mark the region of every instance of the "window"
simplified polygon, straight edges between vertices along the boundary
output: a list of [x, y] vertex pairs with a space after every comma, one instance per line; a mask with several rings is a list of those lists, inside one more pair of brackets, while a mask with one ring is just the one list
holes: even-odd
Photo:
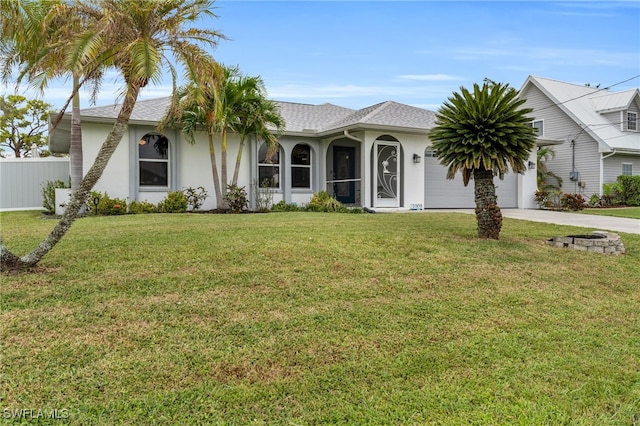
[[627, 124], [626, 129], [632, 131], [637, 131], [638, 129], [638, 118], [637, 113], [633, 112], [627, 112], [627, 118], [626, 122]]
[[630, 163], [622, 163], [622, 175], [627, 176], [632, 176], [632, 164]]
[[278, 150], [272, 155], [268, 156], [267, 144], [263, 143], [259, 148], [258, 157], [258, 173], [259, 185], [263, 187], [274, 188], [280, 188], [280, 149], [278, 144]]
[[293, 149], [291, 156], [291, 172], [292, 188], [302, 188], [311, 189], [311, 149], [309, 145], [303, 144], [298, 144]]
[[536, 130], [536, 134], [538, 137], [542, 137], [544, 128], [542, 120], [532, 121], [531, 126]]
[[430, 158], [437, 158], [437, 154], [435, 150], [429, 147], [425, 151], [425, 157]]
[[166, 136], [158, 134], [147, 134], [139, 140], [138, 145], [139, 177], [139, 186], [155, 186], [168, 187], [169, 165], [169, 142]]

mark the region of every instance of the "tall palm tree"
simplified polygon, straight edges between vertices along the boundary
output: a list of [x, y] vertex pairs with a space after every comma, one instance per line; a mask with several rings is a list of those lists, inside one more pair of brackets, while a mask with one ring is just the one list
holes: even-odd
[[243, 101], [237, 106], [237, 119], [234, 129], [240, 136], [240, 142], [231, 185], [237, 185], [241, 161], [245, 142], [248, 138], [253, 137], [257, 140], [261, 140], [267, 144], [267, 156], [273, 155], [278, 150], [278, 137], [284, 132], [285, 122], [275, 101], [267, 99], [263, 80], [259, 77], [252, 77], [240, 76], [235, 84], [237, 88], [242, 94]]
[[[42, 91], [51, 78], [60, 77], [71, 74], [73, 89], [70, 98], [72, 105], [72, 112], [70, 134], [70, 166], [71, 188], [76, 189], [82, 178], [82, 170], [83, 164], [79, 90], [87, 80], [92, 86], [92, 92], [95, 97], [103, 71], [100, 67], [94, 69], [81, 58], [71, 61], [67, 59], [69, 51], [73, 47], [68, 42], [72, 36], [84, 30], [93, 17], [89, 15], [82, 15], [69, 3], [59, 0], [43, 0], [37, 2], [27, 1], [3, 2], [1, 6], [3, 22], [2, 34], [14, 34], [4, 39], [8, 47], [3, 58], [3, 71], [11, 70], [11, 63], [28, 65], [22, 67], [22, 71], [17, 78], [19, 84], [25, 77]], [[65, 106], [54, 120], [54, 128], [58, 124], [68, 105], [68, 100]], [[10, 74], [4, 74], [3, 80], [7, 80]]]
[[[179, 88], [176, 94], [176, 99], [159, 125], [159, 129], [169, 126], [181, 125], [182, 133], [190, 144], [195, 144], [195, 134], [202, 126], [206, 130], [214, 185], [217, 207], [224, 208], [224, 200], [218, 172], [215, 150], [214, 135], [218, 127], [214, 112], [216, 107], [219, 79], [212, 78], [211, 81], [204, 82], [200, 85], [192, 84]], [[221, 67], [217, 72], [222, 75]]]
[[460, 93], [454, 92], [437, 112], [436, 125], [429, 134], [441, 165], [448, 166], [447, 179], [453, 179], [459, 170], [462, 174], [464, 186], [468, 184], [473, 176], [479, 238], [499, 239], [502, 221], [502, 215], [497, 203], [493, 179], [495, 175], [502, 179], [509, 169], [516, 174], [528, 170], [525, 163], [535, 145], [535, 131], [530, 125], [531, 119], [526, 115], [533, 111], [528, 108], [519, 108], [526, 101], [518, 98], [518, 91], [505, 84], [495, 83], [486, 79], [482, 87], [475, 83], [472, 92], [461, 86]]
[[[90, 191], [101, 176], [109, 160], [116, 149], [126, 129], [140, 91], [150, 83], [160, 82], [162, 70], [168, 69], [172, 76], [175, 90], [177, 74], [174, 62], [184, 66], [188, 79], [199, 83], [211, 77], [217, 68], [214, 60], [202, 46], [215, 47], [222, 35], [213, 30], [193, 28], [192, 24], [205, 15], [214, 16], [211, 11], [214, 2], [207, 0], [138, 0], [134, 2], [126, 0], [95, 0], [89, 1], [73, 0], [73, 6], [79, 14], [86, 14], [96, 17], [86, 29], [69, 39], [69, 45], [74, 46], [65, 55], [69, 64], [79, 60], [96, 68], [114, 67], [122, 76], [125, 83], [121, 93], [123, 103], [113, 126], [101, 147], [93, 164], [76, 190], [72, 192], [71, 198], [61, 219], [44, 241], [30, 253], [22, 257], [14, 256], [0, 240], [0, 261], [3, 269], [16, 269], [35, 265], [60, 241], [77, 217], [80, 208], [87, 198]], [[2, 36], [17, 37], [13, 32]]]
[[[238, 67], [222, 66], [222, 73], [217, 85], [191, 85], [178, 90], [178, 99], [161, 122], [160, 127], [182, 125], [182, 131], [188, 142], [195, 143], [195, 131], [203, 126], [207, 132], [217, 208], [221, 210], [229, 209], [225, 199], [228, 181], [228, 169], [227, 156], [229, 131], [240, 135], [240, 144], [231, 185], [237, 185], [240, 164], [246, 139], [251, 136], [257, 136], [266, 142], [273, 152], [277, 147], [277, 137], [267, 126], [274, 126], [276, 135], [280, 133], [284, 126], [284, 121], [280, 115], [277, 106], [273, 101], [267, 100], [263, 82], [259, 77], [248, 77], [241, 74]], [[219, 134], [221, 141], [221, 165], [218, 171], [215, 153], [214, 134]]]

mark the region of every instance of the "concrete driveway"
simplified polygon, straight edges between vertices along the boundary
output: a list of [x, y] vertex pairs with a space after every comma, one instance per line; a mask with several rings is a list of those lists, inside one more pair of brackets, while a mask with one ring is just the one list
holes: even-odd
[[[636, 219], [573, 213], [534, 209], [501, 209], [503, 217], [531, 221], [590, 228], [594, 230], [607, 230], [617, 232], [640, 234], [640, 220]], [[457, 210], [448, 210], [446, 211], [475, 214], [474, 210], [464, 209]], [[444, 210], [425, 210], [436, 212]]]

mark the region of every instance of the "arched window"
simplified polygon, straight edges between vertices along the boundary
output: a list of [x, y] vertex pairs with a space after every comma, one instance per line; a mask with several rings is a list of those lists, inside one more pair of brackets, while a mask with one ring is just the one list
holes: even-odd
[[311, 189], [311, 149], [309, 145], [303, 144], [298, 144], [293, 149], [291, 156], [291, 174], [292, 188], [302, 188]]
[[155, 134], [147, 133], [138, 142], [139, 181], [139, 186], [144, 186], [167, 187], [169, 180], [169, 142], [166, 136], [159, 134]]
[[280, 149], [279, 144], [277, 150], [273, 155], [269, 156], [268, 155], [267, 143], [263, 143], [259, 148], [258, 157], [258, 174], [259, 184], [261, 187], [274, 188], [280, 188]]

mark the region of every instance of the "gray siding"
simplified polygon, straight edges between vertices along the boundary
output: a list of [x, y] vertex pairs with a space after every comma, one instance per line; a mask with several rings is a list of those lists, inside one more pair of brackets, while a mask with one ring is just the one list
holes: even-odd
[[604, 159], [604, 178], [603, 183], [612, 183], [616, 181], [618, 176], [622, 175], [622, 164], [625, 163], [632, 164], [632, 172], [634, 176], [640, 175], [640, 156], [619, 155], [615, 155]]
[[0, 211], [11, 210], [25, 210], [42, 209], [42, 188], [48, 181], [59, 180], [68, 183], [69, 179], [69, 158], [45, 158], [31, 159], [26, 158], [22, 159], [0, 159]]
[[621, 121], [622, 119], [622, 113], [619, 111], [615, 111], [613, 112], [606, 113], [600, 114], [604, 117], [613, 125], [621, 129], [622, 129]]
[[[570, 117], [557, 106], [552, 103], [539, 89], [532, 85], [528, 85], [521, 95], [527, 99], [525, 106], [535, 109], [530, 115], [534, 120], [544, 120], [544, 131], [542, 136], [547, 139], [562, 140], [562, 144], [554, 146], [555, 158], [548, 161], [547, 167], [563, 179], [562, 191], [566, 193], [581, 193], [587, 198], [592, 194], [599, 193], [599, 185], [600, 155], [597, 142]], [[570, 175], [573, 165], [580, 176], [578, 181], [570, 181]], [[584, 183], [584, 187], [580, 187], [578, 182]], [[570, 142], [575, 140], [575, 148]]]

